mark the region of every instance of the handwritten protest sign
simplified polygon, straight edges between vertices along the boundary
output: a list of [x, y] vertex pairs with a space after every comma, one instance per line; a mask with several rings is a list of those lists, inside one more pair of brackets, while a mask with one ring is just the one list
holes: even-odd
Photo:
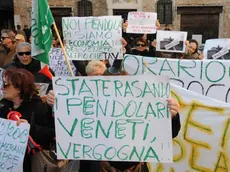
[[166, 31], [158, 30], [157, 33], [157, 40], [156, 51], [169, 52], [180, 53], [184, 53], [186, 49], [185, 42], [187, 38], [187, 32], [170, 31]]
[[23, 172], [23, 163], [25, 152], [26, 152], [27, 144], [29, 133], [30, 126], [27, 124], [21, 124], [18, 126], [16, 126], [16, 122], [0, 118], [0, 171], [3, 172]]
[[122, 58], [122, 46], [121, 41], [122, 33], [121, 26], [122, 20], [120, 16], [105, 16], [101, 17], [67, 17], [69, 18], [64, 17], [62, 20], [63, 35], [66, 42], [66, 47], [67, 53], [71, 61], [72, 60], [96, 60], [111, 59], [109, 58], [115, 59]]
[[[71, 76], [71, 74], [65, 59], [62, 51], [61, 48], [53, 48], [51, 53], [50, 54], [50, 64], [49, 64], [51, 69], [54, 71], [56, 77], [57, 76]], [[70, 64], [74, 74], [75, 72], [76, 74], [76, 68], [72, 62], [71, 60], [70, 63]]]
[[157, 13], [145, 12], [129, 12], [128, 15], [128, 22], [127, 33], [141, 33], [145, 34], [156, 33], [156, 29]]
[[134, 75], [145, 74], [145, 67], [144, 63], [148, 62], [147, 72], [156, 75], [164, 75], [169, 76], [171, 81], [176, 84], [187, 89], [201, 94], [210, 97], [226, 102], [230, 102], [230, 83], [229, 81], [230, 77], [229, 72], [230, 74], [230, 62], [226, 61], [216, 61], [206, 60], [202, 61], [198, 60], [189, 60], [169, 59], [157, 58], [145, 57], [130, 55], [125, 55], [123, 62], [123, 67], [129, 74]]
[[215, 59], [226, 60], [230, 60], [230, 39], [211, 39], [206, 41], [204, 49], [204, 58], [207, 59]]
[[172, 142], [171, 115], [169, 114], [166, 101], [170, 94], [170, 88], [167, 77], [131, 76], [119, 76], [115, 77], [108, 76], [104, 77], [91, 77], [67, 78], [55, 77], [53, 80], [54, 91], [57, 99], [55, 107], [55, 116], [57, 148], [58, 159], [76, 159], [99, 160], [122, 161], [137, 161], [160, 162], [171, 162], [172, 158]]
[[173, 96], [175, 98], [179, 101], [181, 105], [180, 114], [181, 124], [182, 126], [179, 134], [173, 141], [174, 163], [167, 164], [161, 163], [156, 164], [152, 163], [151, 172], [212, 172], [229, 172], [230, 170], [230, 104], [225, 103], [184, 89], [176, 85], [171, 84]]

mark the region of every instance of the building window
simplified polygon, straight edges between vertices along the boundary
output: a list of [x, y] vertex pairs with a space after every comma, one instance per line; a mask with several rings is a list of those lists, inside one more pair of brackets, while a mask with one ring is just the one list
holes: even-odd
[[158, 0], [157, 5], [157, 12], [158, 18], [161, 24], [172, 24], [172, 1], [170, 0]]
[[83, 16], [90, 16], [94, 15], [92, 13], [92, 2], [88, 0], [80, 0], [82, 1], [78, 1], [78, 16], [82, 17]]

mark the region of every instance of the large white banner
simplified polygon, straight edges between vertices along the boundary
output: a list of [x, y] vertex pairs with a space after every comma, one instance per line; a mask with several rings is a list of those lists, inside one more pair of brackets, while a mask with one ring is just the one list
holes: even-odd
[[181, 124], [182, 126], [179, 134], [173, 141], [173, 145], [174, 163], [168, 163], [151, 164], [152, 168], [151, 171], [154, 172], [223, 172], [230, 172], [230, 104], [215, 100], [197, 93], [186, 90], [176, 85], [171, 85], [173, 97], [179, 101], [181, 105], [180, 114]]
[[64, 40], [66, 41], [66, 51], [71, 61], [72, 60], [95, 60], [114, 59], [118, 59], [123, 57], [121, 40], [122, 34], [122, 21], [121, 16], [103, 16], [101, 17], [66, 17], [62, 18], [62, 24]]
[[16, 126], [16, 121], [13, 121], [0, 118], [0, 172], [23, 172], [23, 162], [26, 151], [29, 133], [30, 127], [28, 124], [21, 124], [18, 126]]
[[172, 143], [171, 116], [167, 107], [167, 99], [170, 95], [170, 87], [168, 77], [158, 76], [149, 76], [126, 76], [84, 77], [71, 77], [73, 78], [54, 77], [53, 84], [55, 95], [57, 99], [55, 107], [55, 123], [57, 146], [57, 154], [59, 159], [75, 159], [121, 161], [164, 162], [172, 162]]
[[[123, 62], [123, 67], [129, 74], [134, 75], [144, 74], [146, 72], [155, 75], [164, 75], [169, 76], [171, 81], [176, 84], [182, 87], [187, 89], [201, 94], [210, 97], [226, 102], [230, 102], [230, 93], [229, 95], [230, 89], [230, 61], [224, 61], [202, 60], [204, 61], [196, 60], [188, 60], [170, 59], [158, 58], [144, 57], [132, 55], [125, 55]], [[148, 64], [146, 69], [145, 65], [146, 62]]]

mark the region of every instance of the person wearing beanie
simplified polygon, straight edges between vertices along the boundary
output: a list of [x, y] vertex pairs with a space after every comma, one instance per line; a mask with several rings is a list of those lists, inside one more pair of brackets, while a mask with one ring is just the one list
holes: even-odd
[[7, 64], [11, 63], [15, 54], [15, 51], [17, 43], [15, 37], [15, 35], [12, 30], [2, 30], [1, 32], [1, 36], [0, 53], [0, 67], [2, 67]]

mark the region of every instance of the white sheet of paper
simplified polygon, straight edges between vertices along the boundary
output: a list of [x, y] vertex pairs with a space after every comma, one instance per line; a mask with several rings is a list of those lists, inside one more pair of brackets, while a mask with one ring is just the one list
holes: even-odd
[[123, 57], [121, 40], [122, 36], [122, 21], [121, 16], [103, 16], [101, 17], [66, 17], [62, 18], [62, 24], [64, 40], [66, 41], [66, 49], [68, 57], [72, 60], [98, 60], [111, 59], [109, 58], [116, 59], [122, 59]]
[[169, 52], [180, 53], [184, 53], [186, 49], [185, 42], [187, 39], [187, 32], [171, 31], [166, 31], [158, 30], [157, 33], [157, 40], [156, 51]]
[[138, 33], [149, 34], [156, 33], [156, 29], [157, 13], [147, 12], [129, 12], [128, 15], [128, 26], [126, 32], [129, 33]]
[[[51, 53], [50, 54], [50, 64], [49, 64], [51, 69], [54, 71], [56, 77], [57, 76], [71, 76], [71, 74], [67, 64], [65, 60], [65, 58], [62, 52], [61, 48], [53, 48]], [[74, 74], [76, 73], [76, 68], [73, 63], [72, 61], [69, 61]]]
[[[57, 150], [58, 158], [63, 159], [73, 159], [122, 161], [159, 162], [172, 162], [172, 137], [171, 118], [167, 106], [167, 99], [170, 95], [170, 87], [168, 81], [168, 77], [162, 76], [110, 76], [98, 77], [53, 77], [53, 86], [57, 102], [55, 109], [55, 123], [57, 146]], [[84, 153], [84, 150], [88, 150], [87, 154]], [[136, 156], [138, 153], [140, 157]]]
[[40, 97], [42, 97], [46, 95], [49, 85], [50, 84], [44, 83], [36, 83], [37, 88], [39, 92]]
[[29, 134], [30, 126], [29, 124], [23, 124], [23, 123], [18, 126], [16, 126], [16, 121], [13, 121], [0, 118], [0, 171], [3, 172], [23, 172], [23, 162], [26, 151], [28, 139]]
[[[230, 105], [226, 103], [216, 100], [182, 88], [179, 86], [171, 84], [172, 91], [176, 99], [184, 105], [180, 109], [180, 113], [181, 129], [178, 136], [173, 140], [174, 163], [162, 163], [160, 164], [152, 163], [152, 172], [162, 171], [163, 172], [168, 172], [172, 171], [177, 172], [186, 172], [205, 171], [214, 172], [216, 168], [218, 171], [222, 171], [223, 168], [225, 172], [228, 172], [230, 163], [228, 157], [230, 157], [230, 148], [229, 137], [226, 137], [226, 133], [228, 132], [230, 128], [229, 124], [230, 112]], [[198, 167], [197, 170], [194, 170], [193, 162], [196, 167]], [[202, 146], [199, 144], [202, 143]]]
[[204, 49], [204, 59], [225, 60], [230, 60], [230, 39], [211, 39], [206, 41]]

